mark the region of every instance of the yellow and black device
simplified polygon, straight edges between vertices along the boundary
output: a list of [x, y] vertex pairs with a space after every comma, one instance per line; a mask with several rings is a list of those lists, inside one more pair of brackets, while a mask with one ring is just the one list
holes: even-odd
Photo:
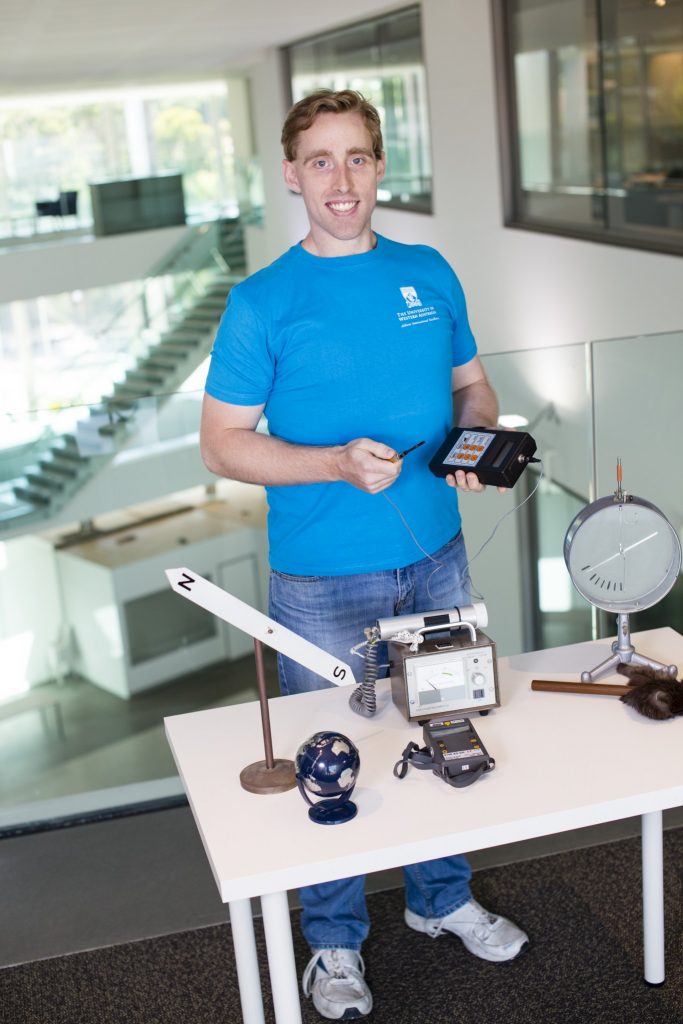
[[537, 446], [530, 434], [519, 431], [499, 430], [476, 427], [472, 428], [455, 428], [451, 430], [429, 463], [430, 472], [440, 477], [445, 477], [459, 469], [475, 473], [481, 483], [512, 488], [530, 461], [539, 461], [533, 458]]
[[409, 721], [422, 722], [436, 715], [472, 713], [478, 711], [483, 714], [500, 705], [495, 648], [495, 643], [475, 626], [487, 624], [486, 609], [482, 602], [462, 608], [402, 617], [403, 631], [397, 632], [395, 618], [392, 633], [391, 620], [378, 620], [379, 632], [386, 636], [390, 670], [391, 693], [393, 701]]
[[395, 776], [400, 779], [404, 778], [409, 766], [430, 770], [450, 785], [460, 788], [471, 784], [478, 778], [495, 767], [495, 759], [490, 756], [469, 718], [441, 718], [429, 720], [423, 727], [424, 748], [419, 748], [415, 742], [409, 743], [393, 770]]

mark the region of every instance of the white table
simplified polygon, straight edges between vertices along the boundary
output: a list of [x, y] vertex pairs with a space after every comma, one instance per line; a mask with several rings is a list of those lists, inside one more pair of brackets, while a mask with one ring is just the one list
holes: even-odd
[[[223, 901], [229, 903], [244, 1024], [263, 1024], [264, 1015], [249, 897], [261, 898], [275, 1016], [280, 1024], [296, 1024], [302, 1020], [286, 891], [301, 886], [639, 815], [642, 819], [642, 841], [645, 981], [656, 985], [664, 981], [662, 810], [683, 804], [683, 718], [655, 723], [624, 706], [617, 697], [536, 692], [530, 690], [531, 678], [578, 680], [581, 670], [592, 668], [609, 654], [608, 640], [504, 658], [498, 664], [502, 707], [474, 721], [497, 767], [468, 789], [454, 790], [429, 773], [410, 769], [404, 780], [393, 778], [392, 769], [410, 738], [422, 744], [421, 728], [409, 725], [390, 701], [386, 680], [378, 684], [379, 712], [374, 719], [361, 718], [348, 709], [348, 686], [270, 700], [274, 756], [293, 758], [300, 743], [320, 729], [338, 730], [351, 738], [360, 749], [361, 769], [354, 797], [359, 813], [353, 821], [334, 827], [313, 824], [298, 790], [272, 796], [252, 795], [241, 788], [238, 774], [245, 765], [263, 757], [259, 707], [253, 703], [166, 718], [167, 735]], [[654, 659], [683, 666], [683, 637], [668, 627], [634, 635], [636, 650]]]

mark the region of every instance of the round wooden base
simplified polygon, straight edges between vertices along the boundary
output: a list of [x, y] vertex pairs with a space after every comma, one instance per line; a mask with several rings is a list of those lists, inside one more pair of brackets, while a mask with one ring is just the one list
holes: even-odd
[[282, 759], [275, 759], [272, 768], [268, 768], [266, 761], [259, 761], [245, 767], [240, 774], [240, 781], [243, 788], [249, 792], [259, 794], [275, 794], [285, 792], [296, 786], [295, 770], [293, 761]]

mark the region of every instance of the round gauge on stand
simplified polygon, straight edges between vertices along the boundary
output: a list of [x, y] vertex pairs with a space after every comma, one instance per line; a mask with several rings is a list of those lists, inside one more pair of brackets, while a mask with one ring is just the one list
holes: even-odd
[[667, 666], [638, 654], [631, 643], [629, 613], [643, 610], [657, 603], [671, 590], [681, 569], [682, 553], [678, 534], [663, 512], [647, 500], [625, 493], [622, 489], [621, 460], [617, 464], [617, 489], [612, 496], [601, 498], [582, 509], [571, 523], [565, 537], [564, 557], [572, 582], [580, 594], [594, 606], [617, 615], [618, 638], [612, 645], [612, 656], [592, 670], [582, 673], [581, 682], [590, 682], [622, 663], [633, 663], [666, 672], [672, 678], [677, 676], [677, 666]]

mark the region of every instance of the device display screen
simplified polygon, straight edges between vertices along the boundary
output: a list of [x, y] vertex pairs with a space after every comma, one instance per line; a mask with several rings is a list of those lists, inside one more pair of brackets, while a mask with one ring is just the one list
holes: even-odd
[[466, 723], [460, 726], [456, 726], [440, 729], [431, 729], [431, 736], [438, 739], [443, 736], [447, 736], [469, 731], [471, 727]]
[[429, 658], [414, 661], [415, 678], [418, 698], [420, 705], [432, 704], [436, 702], [448, 701], [465, 700], [467, 696], [467, 689], [462, 661], [453, 660], [448, 662], [431, 663]]
[[504, 444], [492, 464], [493, 468], [498, 468], [504, 464], [513, 448], [513, 443], [510, 441]]

